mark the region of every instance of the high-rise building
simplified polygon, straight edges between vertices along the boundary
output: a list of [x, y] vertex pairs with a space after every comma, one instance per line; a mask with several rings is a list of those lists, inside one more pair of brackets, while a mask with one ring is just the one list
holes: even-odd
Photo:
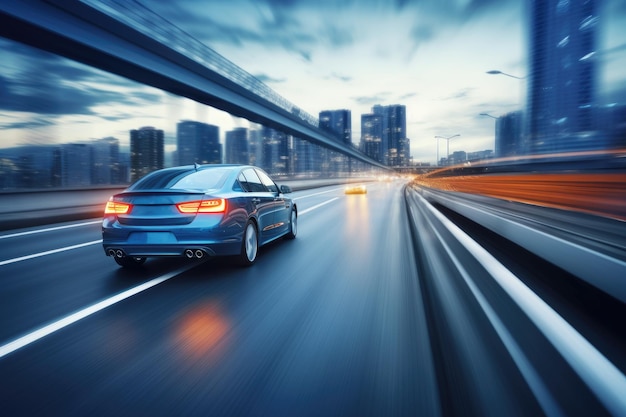
[[262, 130], [254, 128], [256, 129], [250, 129], [248, 133], [248, 146], [250, 157], [250, 164], [253, 165], [261, 164], [263, 158], [262, 153], [263, 151], [261, 135], [262, 135]]
[[72, 187], [87, 186], [91, 185], [91, 148], [89, 144], [83, 143], [70, 143], [61, 145], [61, 161], [62, 187]]
[[361, 141], [360, 143], [361, 151], [366, 155], [377, 162], [384, 163], [384, 153], [382, 139], [383, 141], [383, 125], [382, 116], [378, 114], [363, 114], [361, 117]]
[[294, 173], [303, 176], [317, 176], [319, 173], [319, 165], [318, 161], [319, 149], [318, 151], [319, 146], [305, 140], [298, 138], [294, 138]]
[[231, 164], [250, 164], [250, 153], [248, 145], [248, 130], [245, 128], [235, 128], [234, 130], [226, 132], [225, 139], [225, 162]]
[[261, 132], [262, 154], [261, 168], [265, 169], [268, 173], [277, 175], [282, 174], [287, 174], [291, 173], [291, 165], [289, 141], [290, 136], [283, 133], [267, 127], [263, 127]]
[[527, 127], [528, 151], [532, 153], [541, 153], [594, 147], [588, 139], [595, 129], [594, 117], [596, 77], [597, 68], [595, 59], [598, 17], [596, 0], [575, 1], [553, 0], [531, 0], [530, 5], [530, 21], [528, 95], [526, 121]]
[[195, 163], [202, 164], [218, 164], [222, 162], [221, 144], [219, 142], [219, 127], [212, 125], [195, 121], [182, 121], [177, 124], [177, 152], [179, 165], [190, 165]]
[[119, 140], [113, 137], [102, 138], [91, 143], [92, 158], [91, 169], [91, 184], [118, 184], [122, 182], [122, 176], [120, 164]]
[[1, 176], [0, 181], [2, 184], [2, 188], [39, 188], [60, 187], [62, 183], [61, 150], [61, 145], [28, 145], [12, 148], [2, 149], [1, 156], [4, 171]]
[[[350, 110], [342, 109], [340, 110], [326, 110], [319, 113], [319, 127], [323, 130], [331, 134], [336, 137], [338, 141], [349, 147], [352, 147], [352, 139], [351, 114]], [[326, 152], [328, 159], [329, 170], [334, 176], [340, 172], [350, 171], [351, 162], [350, 158], [340, 153], [332, 151]]]
[[164, 134], [163, 130], [156, 129], [153, 127], [143, 127], [138, 130], [134, 129], [130, 131], [130, 180], [133, 182], [153, 171], [164, 168]]
[[351, 114], [350, 110], [341, 109], [343, 110], [327, 110], [319, 112], [319, 128], [336, 136], [340, 142], [351, 147], [352, 143]]
[[511, 112], [496, 119], [495, 136], [495, 153], [496, 157], [501, 157], [514, 156], [523, 153], [521, 148], [522, 128], [522, 114], [519, 110], [515, 112]]
[[381, 143], [383, 155], [383, 163], [390, 166], [408, 166], [410, 159], [410, 143], [406, 133], [406, 107], [403, 105], [393, 105], [387, 106], [375, 105], [372, 109], [372, 113], [381, 116], [382, 128], [382, 134]]

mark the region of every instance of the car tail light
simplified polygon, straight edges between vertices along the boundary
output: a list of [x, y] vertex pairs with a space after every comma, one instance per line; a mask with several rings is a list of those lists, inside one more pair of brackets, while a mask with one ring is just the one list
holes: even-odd
[[209, 200], [204, 200], [180, 203], [176, 205], [178, 210], [182, 213], [188, 214], [203, 213], [220, 213], [226, 211], [226, 201], [223, 199], [213, 199]]
[[127, 203], [112, 201], [108, 201], [105, 208], [104, 214], [129, 214], [132, 208], [132, 205]]

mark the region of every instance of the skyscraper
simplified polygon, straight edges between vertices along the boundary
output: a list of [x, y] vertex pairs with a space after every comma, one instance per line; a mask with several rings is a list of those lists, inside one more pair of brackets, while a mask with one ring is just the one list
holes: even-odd
[[177, 143], [178, 165], [188, 165], [196, 163], [201, 164], [218, 164], [222, 162], [221, 144], [219, 142], [219, 127], [212, 125], [195, 121], [182, 121], [177, 124]]
[[[342, 143], [347, 146], [352, 147], [351, 111], [343, 109], [341, 110], [326, 110], [319, 113], [319, 127], [323, 130], [333, 135]], [[350, 171], [351, 162], [350, 158], [337, 152], [329, 151], [325, 152], [328, 158], [329, 169], [334, 175], [340, 172]]]
[[393, 105], [387, 106], [375, 105], [372, 109], [372, 114], [362, 115], [362, 125], [361, 130], [362, 134], [361, 143], [362, 151], [377, 161], [390, 166], [408, 166], [410, 162], [410, 142], [406, 135], [406, 107], [403, 105]]
[[522, 114], [519, 110], [515, 112], [511, 112], [497, 118], [495, 130], [495, 153], [496, 157], [501, 157], [514, 156], [520, 154], [521, 152], [520, 146], [522, 134]]
[[231, 164], [249, 164], [251, 159], [248, 144], [248, 140], [247, 136], [248, 130], [245, 128], [235, 128], [234, 130], [226, 132], [225, 141], [225, 146], [226, 150], [225, 155], [225, 162]]
[[262, 160], [260, 166], [266, 170], [269, 174], [287, 174], [291, 172], [291, 162], [289, 148], [289, 136], [283, 133], [267, 127], [263, 127], [261, 136], [262, 144]]
[[91, 143], [92, 158], [91, 169], [91, 184], [117, 184], [122, 182], [119, 154], [119, 140], [113, 137], [102, 138]]
[[595, 130], [593, 113], [595, 104], [594, 98], [596, 82], [596, 65], [595, 56], [598, 18], [596, 14], [596, 0], [531, 0], [530, 5], [529, 79], [527, 111], [527, 131], [529, 151], [533, 153], [540, 153], [593, 147], [585, 137]]
[[153, 171], [164, 167], [164, 132], [153, 127], [143, 127], [138, 130], [134, 129], [130, 131], [130, 147], [131, 157], [130, 156], [131, 183]]
[[69, 143], [61, 145], [61, 160], [62, 186], [67, 187], [87, 186], [91, 185], [91, 175], [90, 168], [92, 164], [91, 152], [91, 148], [89, 144], [81, 143]]
[[383, 127], [382, 116], [378, 114], [363, 114], [361, 117], [361, 150], [363, 153], [377, 162], [384, 163], [384, 153], [382, 140], [383, 132]]
[[349, 146], [353, 145], [352, 144], [351, 113], [350, 110], [341, 109], [343, 110], [327, 110], [319, 112], [319, 127], [323, 130], [333, 134], [343, 143]]

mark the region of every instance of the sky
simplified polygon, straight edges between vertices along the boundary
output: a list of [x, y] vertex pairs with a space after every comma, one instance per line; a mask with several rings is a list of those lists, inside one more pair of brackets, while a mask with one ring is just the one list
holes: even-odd
[[[266, 84], [289, 101], [315, 117], [323, 110], [350, 109], [352, 116], [353, 143], [360, 142], [360, 116], [370, 112], [373, 105], [406, 105], [407, 130], [414, 162], [433, 162], [446, 154], [446, 142], [434, 137], [461, 135], [449, 141], [450, 153], [460, 150], [469, 152], [494, 149], [494, 119], [479, 114], [486, 113], [496, 116], [524, 108], [526, 81], [500, 75], [488, 75], [485, 71], [498, 70], [521, 77], [526, 75], [526, 2], [519, 0], [229, 0], [139, 0], [141, 4], [202, 42]], [[4, 54], [0, 67], [0, 137], [3, 148], [14, 143], [63, 141], [112, 136], [126, 139], [129, 130], [147, 125], [163, 128], [171, 137], [179, 120], [192, 119], [219, 125], [222, 133], [234, 127], [248, 127], [248, 122], [226, 114], [117, 77], [0, 39]], [[602, 33], [598, 48], [606, 52], [600, 81], [605, 99], [623, 99], [626, 89], [626, 5], [626, 1], [606, 0], [601, 12]]]

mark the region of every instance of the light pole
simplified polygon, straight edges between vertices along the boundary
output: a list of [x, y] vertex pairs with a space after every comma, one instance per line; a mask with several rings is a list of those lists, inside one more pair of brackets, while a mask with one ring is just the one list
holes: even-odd
[[487, 113], [480, 113], [480, 117], [481, 116], [489, 117], [497, 121], [496, 122], [494, 128], [494, 153], [495, 153], [497, 157], [498, 151], [499, 146], [497, 142], [498, 142], [497, 135], [497, 123], [498, 117], [493, 116]]
[[435, 136], [435, 138], [440, 139], [438, 138], [445, 139], [447, 142], [447, 154], [446, 163], [449, 164], [449, 140], [453, 138], [461, 136], [459, 135], [461, 134], [456, 134], [448, 137], [440, 136]]
[[487, 74], [496, 75], [504, 75], [512, 78], [519, 79], [523, 79], [526, 77], [520, 77], [503, 72], [499, 70], [491, 70], [486, 72]]

